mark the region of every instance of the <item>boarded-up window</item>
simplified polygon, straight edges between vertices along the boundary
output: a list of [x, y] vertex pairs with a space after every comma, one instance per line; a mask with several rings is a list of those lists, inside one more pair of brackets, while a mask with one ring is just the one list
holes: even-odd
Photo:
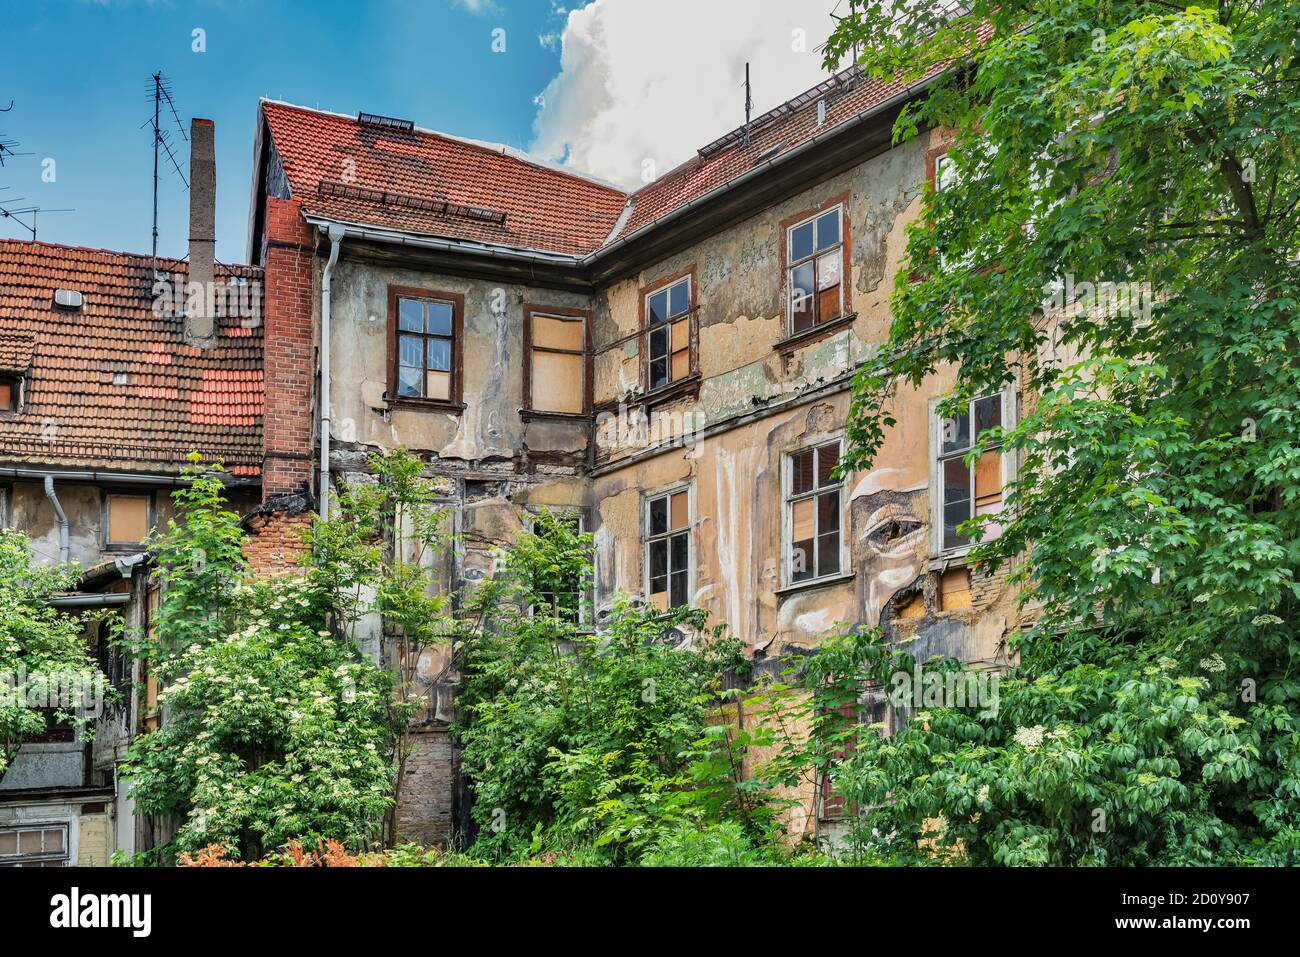
[[689, 493], [685, 488], [649, 498], [646, 509], [646, 557], [649, 600], [663, 610], [689, 603], [690, 542]]
[[584, 317], [537, 314], [530, 314], [529, 405], [533, 411], [571, 414], [581, 414], [587, 411], [587, 390], [586, 323]]
[[[1000, 430], [1004, 423], [1004, 399], [1002, 393], [973, 400], [964, 414], [939, 422], [937, 462], [941, 500], [942, 550], [962, 549], [971, 543], [970, 537], [958, 531], [960, 525], [974, 516], [998, 514], [1001, 510], [1003, 499], [1003, 461]], [[972, 448], [982, 437], [987, 439], [985, 451], [972, 461], [968, 461]], [[983, 529], [985, 538], [995, 538], [1001, 531], [1000, 523], [992, 522]]]
[[459, 400], [455, 379], [458, 368], [456, 351], [457, 301], [398, 295], [392, 300], [395, 309], [394, 350], [395, 391], [398, 398], [450, 402]]
[[146, 496], [111, 494], [107, 496], [107, 542], [111, 545], [138, 545], [149, 533], [149, 498]]
[[841, 316], [844, 312], [843, 277], [844, 255], [841, 207], [836, 207], [789, 228], [787, 238], [789, 303], [791, 333], [798, 333]]
[[685, 378], [691, 373], [691, 279], [687, 276], [646, 295], [645, 310], [648, 340], [649, 372], [649, 388], [654, 389]]
[[788, 456], [787, 535], [789, 582], [794, 583], [840, 574], [841, 570], [841, 521], [842, 479], [832, 475], [840, 453], [839, 440], [819, 446], [804, 449]]
[[68, 865], [68, 837], [66, 825], [35, 825], [26, 827], [0, 829], [0, 867], [62, 867]]

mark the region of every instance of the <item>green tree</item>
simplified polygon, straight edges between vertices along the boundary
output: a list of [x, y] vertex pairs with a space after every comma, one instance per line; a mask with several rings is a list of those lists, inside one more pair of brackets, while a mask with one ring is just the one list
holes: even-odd
[[[479, 831], [470, 853], [493, 860], [516, 860], [529, 854], [559, 853], [582, 863], [665, 863], [715, 854], [719, 861], [764, 856], [752, 843], [765, 818], [758, 814], [726, 816], [737, 804], [717, 796], [735, 783], [725, 737], [710, 732], [718, 726], [726, 676], [741, 663], [738, 644], [718, 631], [706, 631], [703, 612], [680, 607], [667, 612], [631, 599], [619, 599], [601, 617], [599, 631], [590, 627], [591, 536], [544, 510], [537, 534], [525, 534], [504, 554], [497, 573], [470, 592], [457, 619], [457, 656], [464, 677], [455, 731], [464, 748], [462, 766], [474, 792], [473, 816]], [[704, 840], [691, 838], [700, 828], [729, 821], [728, 829]], [[693, 642], [679, 647], [680, 628], [694, 632]]]
[[311, 575], [250, 582], [237, 521], [227, 512], [219, 478], [196, 466], [175, 498], [178, 516], [151, 543], [164, 585], [157, 646], [150, 651], [152, 669], [164, 688], [159, 697], [164, 710], [162, 727], [134, 738], [123, 771], [139, 810], [165, 816], [179, 825], [168, 855], [215, 846], [250, 860], [295, 840], [314, 846], [323, 839], [363, 848], [382, 841], [383, 820], [393, 803], [394, 751], [410, 711], [395, 696], [393, 675], [360, 656], [350, 641], [339, 638], [331, 628], [336, 596]]
[[[972, 459], [997, 440], [1019, 463], [1018, 479], [1006, 490], [1000, 537], [983, 537], [971, 556], [986, 568], [1007, 564], [1037, 622], [1017, 640], [1022, 663], [1004, 687], [996, 719], [936, 711], [891, 742], [880, 741], [855, 774], [876, 774], [875, 792], [895, 850], [915, 846], [924, 818], [946, 815], [946, 841], [976, 860], [1027, 863], [1182, 863], [1256, 859], [1295, 845], [1300, 811], [1300, 682], [1295, 675], [1300, 556], [1300, 313], [1300, 173], [1300, 6], [1278, 0], [1222, 3], [1215, 7], [1127, 2], [971, 2], [954, 18], [937, 5], [908, 6], [863, 0], [830, 38], [828, 59], [865, 42], [864, 68], [873, 76], [911, 81], [939, 73], [923, 102], [899, 118], [898, 138], [939, 127], [953, 130], [952, 182], [939, 192], [925, 189], [923, 215], [908, 228], [908, 270], [900, 271], [888, 340], [856, 379], [848, 465], [865, 466], [880, 447], [900, 385], [918, 385], [946, 366], [958, 370], [946, 413], [1015, 381], [1026, 400], [1018, 422], [979, 437]], [[1084, 283], [1115, 283], [1128, 297], [1045, 308], [1044, 299]], [[980, 540], [986, 518], [966, 526]]]
[[96, 616], [92, 613], [62, 613], [48, 603], [55, 594], [75, 589], [78, 576], [76, 566], [43, 566], [33, 562], [31, 543], [25, 534], [13, 529], [0, 529], [0, 777], [5, 773], [24, 738], [47, 730], [50, 721], [71, 722], [85, 728], [93, 717], [83, 709], [95, 703], [87, 698], [98, 695], [102, 703], [108, 693], [107, 681], [88, 650], [85, 635], [87, 627]]

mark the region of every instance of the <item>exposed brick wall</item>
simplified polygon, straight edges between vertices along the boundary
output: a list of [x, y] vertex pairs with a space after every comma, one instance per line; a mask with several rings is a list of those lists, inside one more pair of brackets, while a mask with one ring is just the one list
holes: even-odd
[[301, 569], [298, 560], [304, 549], [301, 537], [302, 532], [311, 521], [312, 513], [306, 512], [291, 515], [283, 512], [276, 512], [271, 514], [255, 516], [248, 523], [249, 534], [245, 538], [243, 549], [255, 577], [261, 578], [299, 573]]
[[453, 741], [445, 730], [436, 729], [413, 733], [413, 751], [407, 760], [402, 782], [401, 797], [396, 812], [396, 841], [413, 842], [424, 845], [437, 844], [445, 846], [450, 842], [455, 782]]
[[266, 202], [265, 306], [265, 384], [263, 497], [309, 488], [313, 470], [313, 405], [314, 399], [313, 272], [315, 256], [315, 237], [302, 216], [299, 200], [283, 200], [268, 196]]

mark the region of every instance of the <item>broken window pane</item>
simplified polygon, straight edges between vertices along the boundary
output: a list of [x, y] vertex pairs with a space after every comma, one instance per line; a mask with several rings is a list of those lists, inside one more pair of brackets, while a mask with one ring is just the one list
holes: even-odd
[[790, 261], [797, 262], [812, 255], [814, 248], [814, 223], [810, 221], [792, 229], [790, 233]]
[[817, 225], [817, 249], [820, 251], [838, 243], [840, 238], [840, 212], [838, 208], [820, 216], [816, 221]]
[[399, 299], [398, 307], [399, 311], [399, 330], [417, 332], [423, 332], [423, 303], [417, 300]]

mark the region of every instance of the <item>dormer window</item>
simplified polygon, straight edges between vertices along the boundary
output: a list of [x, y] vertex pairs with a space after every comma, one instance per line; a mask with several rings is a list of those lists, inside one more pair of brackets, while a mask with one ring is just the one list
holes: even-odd
[[22, 398], [22, 379], [14, 376], [0, 376], [0, 415], [7, 414], [15, 414], [20, 410]]

